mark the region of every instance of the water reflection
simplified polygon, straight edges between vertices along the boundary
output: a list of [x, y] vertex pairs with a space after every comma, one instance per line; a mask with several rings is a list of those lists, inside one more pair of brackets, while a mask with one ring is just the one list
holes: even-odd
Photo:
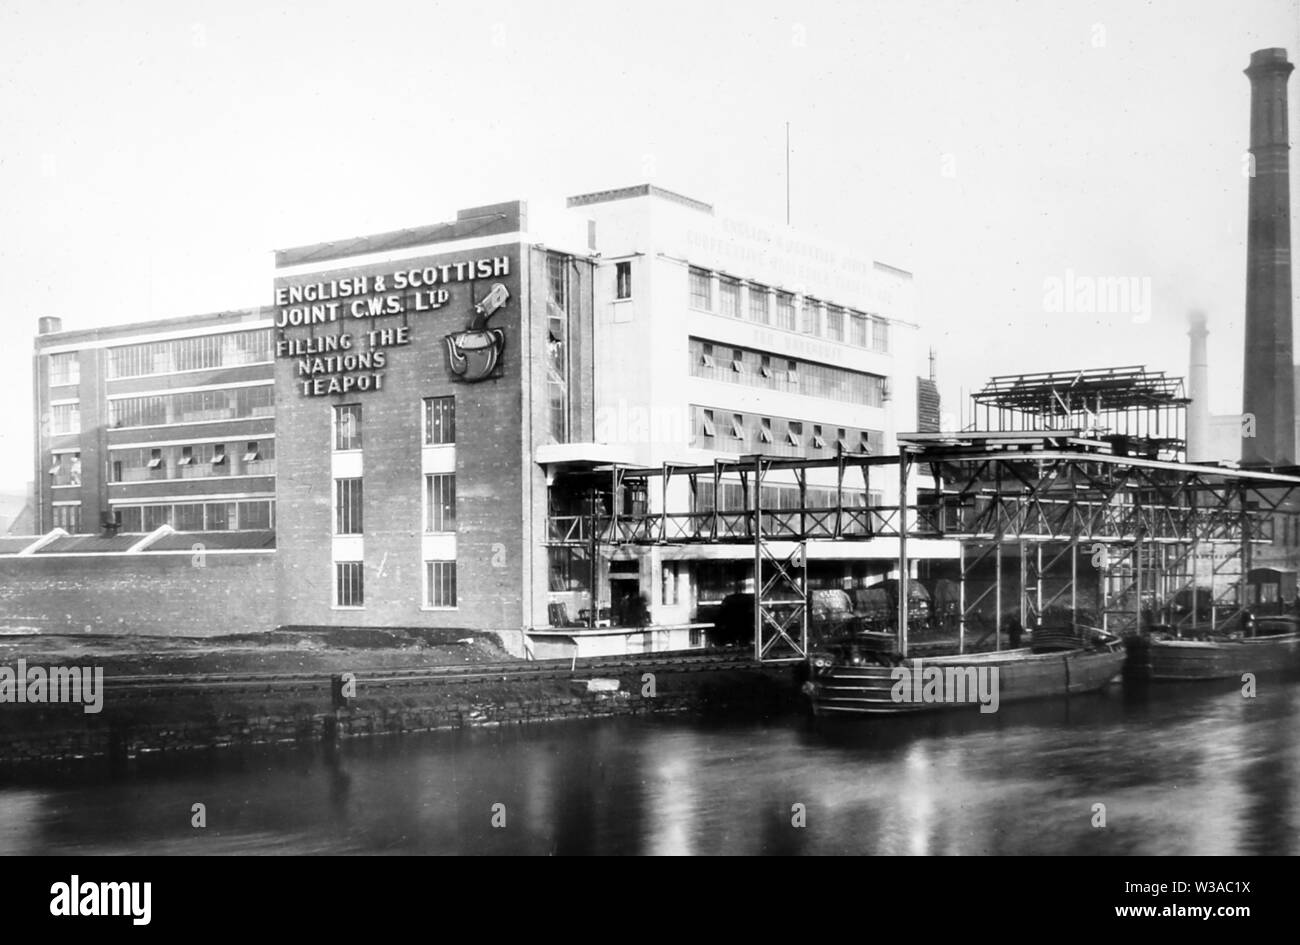
[[[1258, 699], [1243, 699], [1236, 687], [1179, 686], [1123, 690], [1061, 702], [1009, 705], [992, 718], [975, 712], [833, 725], [797, 716], [769, 721], [613, 720], [306, 747], [148, 759], [117, 775], [86, 765], [61, 775], [32, 775], [0, 786], [0, 850], [7, 853], [198, 853], [849, 854], [983, 854], [1026, 853], [1212, 854], [1300, 852], [1300, 684], [1262, 685]], [[207, 829], [191, 828], [191, 806], [207, 805]], [[1096, 804], [1105, 804], [1106, 828], [1092, 826]], [[801, 804], [806, 826], [795, 827]]]

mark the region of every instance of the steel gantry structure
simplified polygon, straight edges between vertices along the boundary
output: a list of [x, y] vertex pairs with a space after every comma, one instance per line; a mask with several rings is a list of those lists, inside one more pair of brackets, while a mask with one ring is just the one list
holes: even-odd
[[[808, 543], [889, 540], [896, 542], [899, 580], [897, 629], [900, 652], [908, 648], [908, 541], [946, 538], [959, 544], [959, 646], [964, 649], [970, 629], [987, 624], [990, 597], [994, 629], [1012, 612], [1031, 630], [1062, 605], [1077, 630], [1081, 612], [1094, 611], [1103, 629], [1119, 633], [1153, 621], [1196, 631], [1207, 608], [1213, 623], [1231, 619], [1246, 603], [1241, 585], [1255, 545], [1272, 541], [1275, 519], [1300, 482], [1294, 473], [1185, 463], [1120, 454], [1082, 430], [916, 434], [900, 438], [900, 453], [886, 456], [841, 453], [825, 460], [750, 455], [694, 466], [665, 464], [655, 468], [612, 465], [600, 470], [614, 499], [592, 515], [557, 517], [552, 523], [552, 543], [595, 541], [604, 546], [746, 543], [754, 546], [755, 656], [764, 660], [801, 659], [809, 646]], [[808, 473], [819, 469], [834, 470], [836, 500], [827, 506], [808, 503]], [[887, 477], [897, 477], [900, 501], [890, 506], [866, 506], [859, 499]], [[671, 509], [670, 490], [677, 482], [686, 484], [689, 508]], [[722, 489], [738, 485], [744, 497], [743, 508], [724, 508]], [[786, 487], [781, 501], [767, 504], [763, 486], [777, 479]], [[991, 564], [995, 578], [976, 592], [974, 575]], [[1198, 580], [1196, 564], [1210, 551], [1218, 551]], [[1014, 583], [1004, 572], [1009, 551], [1017, 562]], [[1004, 600], [1008, 582], [1019, 594], [1014, 609]], [[911, 482], [923, 476], [927, 486], [918, 495]], [[657, 494], [657, 509], [643, 499]], [[643, 501], [618, 501], [631, 494]]]
[[[1232, 620], [1248, 605], [1245, 584], [1255, 548], [1273, 541], [1277, 519], [1293, 515], [1300, 468], [1270, 469], [1183, 462], [1186, 399], [1181, 379], [1135, 367], [997, 376], [972, 397], [972, 415], [988, 429], [899, 435], [893, 456], [838, 452], [822, 458], [787, 458], [761, 454], [718, 459], [707, 465], [607, 466], [593, 473], [605, 479], [609, 500], [601, 513], [552, 517], [551, 541], [560, 545], [578, 538], [615, 546], [753, 543], [754, 648], [760, 660], [801, 659], [809, 652], [808, 544], [884, 540], [897, 544], [897, 649], [908, 654], [910, 541], [936, 539], [956, 542], [958, 649], [964, 650], [970, 629], [983, 629], [999, 647], [1004, 617], [1013, 617], [1030, 629], [1066, 623], [1075, 635], [1084, 624], [1117, 634], [1160, 623], [1179, 633]], [[870, 503], [873, 487], [896, 476], [898, 500], [888, 506]], [[809, 502], [809, 474], [819, 475], [818, 502]], [[1009, 584], [1016, 592], [1015, 604], [1004, 600]], [[1012, 579], [1005, 573], [1007, 557], [1015, 560]]]

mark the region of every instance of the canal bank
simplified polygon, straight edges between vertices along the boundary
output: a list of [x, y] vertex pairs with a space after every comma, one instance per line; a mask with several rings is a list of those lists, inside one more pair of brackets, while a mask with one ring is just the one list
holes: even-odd
[[7, 702], [0, 706], [0, 768], [95, 758], [121, 764], [151, 753], [342, 739], [580, 719], [657, 714], [721, 714], [737, 712], [760, 717], [797, 710], [800, 700], [790, 667], [762, 667], [737, 650], [562, 661], [506, 660], [489, 633], [454, 638], [425, 631], [391, 631], [351, 635], [333, 630], [216, 641], [123, 646], [121, 642], [79, 638], [6, 638], [0, 646], [0, 665], [49, 668], [81, 667], [89, 682], [95, 669], [102, 672], [95, 697], [78, 702]]

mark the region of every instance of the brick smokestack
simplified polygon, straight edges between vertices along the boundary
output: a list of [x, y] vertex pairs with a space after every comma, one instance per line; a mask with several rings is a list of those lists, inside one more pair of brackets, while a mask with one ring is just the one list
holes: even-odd
[[1186, 459], [1191, 462], [1201, 462], [1227, 458], [1211, 456], [1210, 429], [1210, 415], [1208, 399], [1208, 368], [1206, 316], [1203, 312], [1195, 311], [1189, 314], [1189, 366], [1187, 395], [1191, 401], [1188, 410]]
[[1289, 175], [1288, 164], [1287, 81], [1293, 68], [1284, 49], [1274, 48], [1255, 51], [1245, 72], [1251, 83], [1250, 149], [1254, 172], [1248, 185], [1247, 285], [1243, 412], [1255, 417], [1255, 437], [1242, 437], [1242, 464], [1287, 465], [1295, 461], [1295, 391], [1292, 334]]

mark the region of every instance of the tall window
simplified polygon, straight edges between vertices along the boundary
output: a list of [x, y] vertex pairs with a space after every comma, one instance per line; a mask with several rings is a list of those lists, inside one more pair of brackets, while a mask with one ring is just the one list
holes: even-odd
[[81, 505], [53, 505], [53, 523], [54, 527], [63, 529], [72, 535], [81, 532]]
[[795, 317], [794, 298], [790, 293], [778, 292], [776, 296], [776, 327], [788, 330], [795, 331]]
[[845, 314], [843, 308], [828, 305], [826, 309], [826, 334], [830, 339], [841, 342], [845, 340]]
[[546, 369], [550, 432], [556, 442], [568, 442], [568, 383], [569, 373], [568, 350], [569, 310], [568, 273], [565, 258], [552, 254], [547, 257], [548, 276], [547, 324], [548, 328]]
[[79, 355], [75, 352], [49, 355], [49, 382], [51, 386], [79, 384]]
[[888, 320], [877, 316], [872, 316], [872, 339], [871, 350], [882, 353], [889, 353], [889, 325]]
[[850, 311], [850, 332], [849, 341], [854, 345], [864, 348], [868, 346], [869, 338], [869, 322], [867, 316], [855, 311]]
[[335, 479], [335, 499], [336, 527], [335, 534], [340, 535], [363, 534], [363, 503], [362, 480], [359, 478]]
[[712, 284], [711, 275], [708, 271], [692, 267], [689, 272], [690, 294], [690, 305], [695, 308], [711, 311], [713, 307], [712, 302]]
[[750, 284], [749, 289], [749, 296], [748, 315], [749, 319], [760, 324], [767, 324], [769, 319], [769, 299], [770, 293], [766, 287], [754, 284]]
[[360, 404], [349, 404], [335, 407], [335, 450], [357, 450], [362, 448], [362, 416]]
[[424, 399], [424, 445], [442, 445], [455, 443], [455, 401], [453, 396], [444, 396]]
[[813, 299], [804, 297], [800, 310], [800, 331], [807, 334], [817, 334], [820, 309], [820, 303]]
[[432, 607], [457, 607], [456, 570], [456, 562], [447, 560], [426, 562], [426, 605]]
[[728, 278], [721, 278], [719, 285], [720, 313], [727, 316], [740, 317], [740, 285], [738, 281]]
[[51, 406], [50, 413], [51, 433], [56, 435], [78, 433], [80, 432], [80, 419], [79, 402], [70, 404], [59, 404]]
[[448, 473], [426, 475], [426, 532], [448, 532], [455, 531], [456, 525], [455, 502], [455, 475]]
[[364, 572], [364, 563], [359, 561], [335, 562], [336, 585], [335, 596], [336, 607], [361, 607], [364, 603], [363, 578]]
[[616, 262], [616, 299], [624, 300], [632, 298], [632, 274], [630, 261]]

